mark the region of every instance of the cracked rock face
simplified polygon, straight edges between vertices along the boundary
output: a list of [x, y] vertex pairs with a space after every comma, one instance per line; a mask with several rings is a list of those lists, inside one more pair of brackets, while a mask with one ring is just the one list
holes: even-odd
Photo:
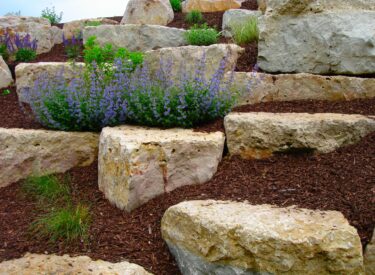
[[3, 58], [0, 54], [0, 88], [5, 88], [12, 84], [13, 80], [11, 73], [8, 66], [3, 59]]
[[191, 201], [183, 202], [169, 208], [165, 213], [162, 219], [161, 226], [162, 236], [168, 245], [178, 264], [181, 271], [184, 275], [197, 274], [233, 275], [274, 274], [305, 274], [309, 275], [322, 274], [363, 274], [363, 259], [360, 239], [355, 228], [351, 226], [340, 212], [332, 211], [316, 211], [291, 207], [287, 208], [280, 208], [269, 205], [252, 205], [244, 203], [206, 200], [208, 201]]
[[100, 137], [99, 154], [99, 188], [108, 200], [119, 208], [130, 211], [157, 196], [183, 186], [203, 183], [211, 179], [216, 171], [222, 156], [225, 138], [222, 132], [210, 133], [198, 133], [191, 130], [180, 129], [158, 130], [160, 129], [126, 126], [111, 128], [104, 128]]

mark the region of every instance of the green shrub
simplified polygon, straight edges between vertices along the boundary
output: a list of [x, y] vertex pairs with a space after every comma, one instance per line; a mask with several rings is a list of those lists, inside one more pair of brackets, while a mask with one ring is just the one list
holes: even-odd
[[7, 45], [3, 44], [0, 44], [0, 54], [6, 62], [7, 61], [9, 57], [8, 48], [7, 50]]
[[64, 243], [69, 243], [80, 240], [84, 242], [88, 242], [88, 232], [91, 221], [91, 215], [88, 207], [80, 204], [75, 207], [69, 206], [62, 208], [53, 209], [52, 211], [34, 221], [31, 225], [30, 229], [33, 236], [37, 237], [39, 239], [48, 239], [52, 243], [60, 241]]
[[174, 12], [180, 12], [182, 9], [181, 0], [170, 0], [170, 3]]
[[85, 27], [90, 27], [88, 26], [92, 27], [96, 27], [101, 25], [103, 24], [99, 21], [89, 21], [84, 24]]
[[61, 11], [60, 15], [58, 15], [55, 10], [55, 7], [50, 8], [48, 7], [41, 11], [41, 17], [45, 18], [49, 20], [51, 24], [57, 24], [61, 22], [63, 14]]
[[16, 52], [15, 57], [16, 61], [21, 62], [29, 62], [35, 60], [37, 55], [36, 56], [36, 51], [32, 49], [28, 48], [19, 48]]
[[250, 18], [245, 24], [241, 23], [235, 23], [231, 25], [232, 33], [233, 38], [236, 43], [237, 44], [241, 45], [249, 43], [253, 41], [258, 41], [259, 36], [258, 23], [257, 18], [255, 17]]
[[192, 24], [198, 24], [203, 22], [204, 21], [202, 13], [199, 11], [193, 10], [186, 15], [185, 20], [187, 23]]
[[190, 45], [205, 46], [217, 43], [218, 41], [219, 35], [220, 35], [218, 31], [213, 28], [210, 28], [205, 24], [201, 26], [196, 25], [189, 30], [185, 32], [185, 37], [187, 41]]

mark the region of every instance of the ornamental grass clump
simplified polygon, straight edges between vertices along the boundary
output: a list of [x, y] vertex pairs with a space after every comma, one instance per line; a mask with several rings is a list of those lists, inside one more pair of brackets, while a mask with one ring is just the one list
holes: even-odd
[[252, 18], [248, 20], [244, 23], [235, 23], [231, 25], [233, 40], [239, 45], [243, 45], [249, 43], [253, 41], [258, 41], [259, 36], [258, 21], [256, 17], [252, 17]]
[[165, 62], [162, 60], [158, 72], [150, 73], [147, 63], [139, 66], [134, 70], [131, 61], [124, 59], [116, 59], [109, 74], [94, 63], [86, 67], [86, 71], [74, 78], [68, 85], [62, 74], [54, 78], [42, 77], [35, 82], [35, 86], [30, 95], [31, 108], [37, 120], [46, 127], [54, 129], [80, 131], [97, 131], [106, 126], [114, 126], [126, 123], [147, 126], [170, 127], [191, 127], [226, 115], [231, 109], [235, 102], [235, 94], [230, 90], [231, 80], [223, 82], [227, 59], [222, 60], [217, 71], [209, 80], [205, 80], [205, 56], [197, 65], [195, 73], [187, 73], [181, 68], [178, 75], [173, 73], [172, 61]]
[[180, 12], [182, 9], [182, 5], [181, 0], [170, 0], [170, 3], [172, 8], [174, 12]]

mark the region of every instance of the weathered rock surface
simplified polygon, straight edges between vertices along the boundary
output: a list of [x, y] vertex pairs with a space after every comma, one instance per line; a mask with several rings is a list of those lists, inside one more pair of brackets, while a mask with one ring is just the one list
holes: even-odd
[[12, 34], [19, 33], [23, 38], [26, 34], [30, 34], [31, 38], [38, 40], [38, 45], [37, 52], [38, 54], [42, 53], [49, 52], [54, 45], [54, 39], [53, 35], [51, 31], [51, 24], [47, 19], [43, 18], [34, 17], [16, 16], [0, 16], [0, 35], [7, 31]]
[[52, 26], [50, 30], [52, 36], [53, 42], [54, 45], [58, 44], [62, 44], [63, 42], [63, 30], [55, 26]]
[[88, 18], [90, 19], [86, 19], [76, 20], [64, 23], [63, 30], [64, 35], [66, 39], [71, 39], [74, 35], [75, 37], [79, 36], [87, 24], [94, 22], [98, 22], [102, 25], [118, 25], [117, 21], [106, 18]]
[[106, 25], [95, 27], [86, 27], [83, 31], [83, 36], [84, 42], [91, 36], [96, 36], [99, 44], [103, 45], [110, 42], [115, 48], [124, 47], [131, 51], [147, 51], [167, 47], [177, 47], [187, 45], [187, 43], [184, 37], [185, 30], [155, 25], [143, 25], [127, 24], [125, 25]]
[[182, 77], [179, 75], [181, 68], [185, 68], [187, 73], [195, 73], [197, 66], [205, 55], [206, 63], [205, 74], [207, 79], [210, 79], [214, 73], [218, 70], [221, 62], [223, 58], [227, 58], [227, 61], [225, 71], [230, 71], [236, 64], [239, 57], [244, 51], [244, 49], [234, 44], [215, 44], [208, 46], [189, 46], [165, 48], [146, 52], [145, 55], [144, 62], [148, 64], [151, 71], [155, 72], [160, 69], [160, 61], [161, 59], [165, 65], [172, 61], [172, 74], [178, 77]]
[[157, 196], [183, 186], [203, 183], [209, 180], [215, 173], [222, 156], [225, 139], [223, 133], [198, 133], [191, 130], [177, 129], [161, 130], [157, 129], [126, 126], [112, 128], [104, 128], [101, 134], [99, 149], [99, 188], [108, 200], [119, 208], [130, 211]]
[[374, 275], [375, 273], [375, 230], [374, 230], [371, 242], [367, 245], [365, 252], [364, 259], [366, 275]]
[[50, 78], [54, 78], [59, 75], [63, 73], [64, 78], [69, 82], [73, 77], [82, 72], [82, 69], [85, 63], [74, 63], [74, 64], [67, 62], [68, 63], [60, 62], [41, 62], [39, 63], [22, 63], [16, 66], [15, 71], [16, 77], [17, 91], [18, 97], [21, 102], [29, 103], [30, 92], [31, 92], [35, 82], [37, 79], [44, 75]]
[[130, 0], [127, 5], [121, 24], [139, 24], [160, 25], [164, 26], [173, 21], [174, 15], [171, 5], [169, 0]]
[[183, 274], [224, 274], [228, 275], [245, 274], [363, 274], [363, 259], [360, 239], [355, 228], [351, 226], [340, 212], [332, 211], [317, 211], [294, 208], [279, 208], [269, 205], [251, 205], [247, 203], [216, 201], [186, 201], [171, 207], [164, 214], [161, 224], [162, 235], [174, 255]]
[[276, 72], [290, 73], [301, 72], [319, 74], [347, 74], [352, 75], [375, 74], [375, 52], [374, 48], [375, 42], [375, 30], [372, 25], [375, 20], [375, 11], [343, 11], [338, 13], [333, 12], [314, 14], [308, 14], [296, 17], [290, 16], [268, 16], [262, 17], [259, 21], [260, 36], [259, 41], [258, 63], [260, 68], [266, 72], [278, 73]]
[[74, 167], [90, 165], [97, 157], [98, 143], [98, 135], [94, 133], [89, 133], [37, 130], [11, 129], [0, 128], [0, 188], [32, 175], [41, 175], [55, 173], [62, 173]]
[[225, 12], [223, 16], [223, 21], [222, 25], [223, 35], [226, 37], [232, 37], [232, 26], [237, 25], [243, 25], [248, 21], [255, 17], [255, 18], [259, 18], [262, 14], [261, 11], [257, 11], [241, 9], [230, 9]]
[[4, 88], [9, 86], [13, 81], [13, 79], [10, 71], [8, 66], [3, 59], [3, 58], [0, 54], [0, 88]]
[[243, 1], [244, 0], [185, 0], [182, 4], [182, 11], [185, 13], [195, 10], [203, 12], [214, 12], [225, 11], [231, 9], [236, 9], [240, 8]]
[[62, 256], [52, 255], [26, 254], [23, 258], [7, 261], [0, 263], [0, 274], [17, 275], [15, 274], [30, 275], [40, 274], [69, 275], [77, 274], [88, 275], [107, 275], [111, 274], [136, 275], [152, 275], [141, 266], [124, 261], [119, 263], [112, 263], [100, 260], [95, 261], [86, 256], [71, 257], [67, 255]]
[[325, 113], [310, 114], [304, 113], [231, 113], [225, 117], [224, 122], [228, 146], [230, 154], [235, 155], [240, 155], [244, 158], [263, 158], [271, 156], [274, 152], [287, 152], [297, 150], [309, 150], [316, 151], [320, 153], [328, 153], [340, 147], [357, 143], [365, 136], [375, 130], [375, 120], [361, 115], [349, 115]]
[[[338, 100], [347, 100], [373, 98], [375, 97], [375, 78], [365, 78], [341, 76], [326, 76], [302, 73], [296, 74], [286, 74], [274, 75], [263, 73], [258, 73], [234, 72], [233, 88], [238, 91], [242, 96], [239, 105], [246, 104], [253, 104], [261, 102], [276, 101], [311, 100], [327, 100], [331, 101]], [[229, 72], [225, 77], [230, 78]]]

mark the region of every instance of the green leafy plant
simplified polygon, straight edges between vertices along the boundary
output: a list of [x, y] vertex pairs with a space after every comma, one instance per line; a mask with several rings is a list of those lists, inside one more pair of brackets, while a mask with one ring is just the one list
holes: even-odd
[[185, 16], [185, 21], [190, 24], [198, 24], [203, 22], [204, 21], [203, 16], [201, 12], [196, 10], [194, 10], [190, 12]]
[[15, 57], [16, 61], [23, 62], [29, 62], [35, 60], [37, 55], [36, 56], [36, 51], [32, 49], [28, 48], [21, 48], [19, 49], [18, 49], [15, 55]]
[[103, 24], [99, 21], [89, 21], [85, 23], [84, 26], [87, 27], [91, 26], [92, 27], [96, 27], [101, 25]]
[[179, 12], [183, 9], [182, 8], [181, 0], [170, 0], [170, 3], [174, 12]]
[[231, 24], [232, 34], [233, 38], [236, 43], [236, 44], [243, 45], [249, 43], [253, 41], [258, 41], [259, 35], [258, 24], [257, 17], [253, 17], [244, 23], [239, 23], [239, 22]]
[[0, 54], [6, 62], [7, 59], [8, 61], [9, 55], [9, 51], [8, 53], [7, 45], [5, 44], [0, 44]]
[[57, 24], [61, 22], [63, 14], [62, 12], [58, 15], [56, 11], [55, 12], [55, 7], [50, 8], [48, 7], [41, 11], [41, 17], [45, 18], [49, 20], [51, 24]]
[[185, 38], [190, 45], [205, 46], [217, 43], [219, 38], [220, 34], [216, 29], [208, 27], [206, 24], [200, 26], [196, 25], [194, 26], [189, 30], [185, 32]]
[[48, 239], [52, 243], [60, 241], [64, 243], [69, 243], [80, 240], [84, 242], [88, 242], [88, 232], [91, 222], [91, 215], [88, 207], [81, 204], [76, 205], [78, 206], [68, 206], [61, 208], [54, 209], [50, 212], [40, 217], [31, 224], [30, 228], [31, 234], [39, 239]]
[[2, 91], [1, 95], [3, 96], [11, 94], [11, 91], [8, 89], [6, 89]]

